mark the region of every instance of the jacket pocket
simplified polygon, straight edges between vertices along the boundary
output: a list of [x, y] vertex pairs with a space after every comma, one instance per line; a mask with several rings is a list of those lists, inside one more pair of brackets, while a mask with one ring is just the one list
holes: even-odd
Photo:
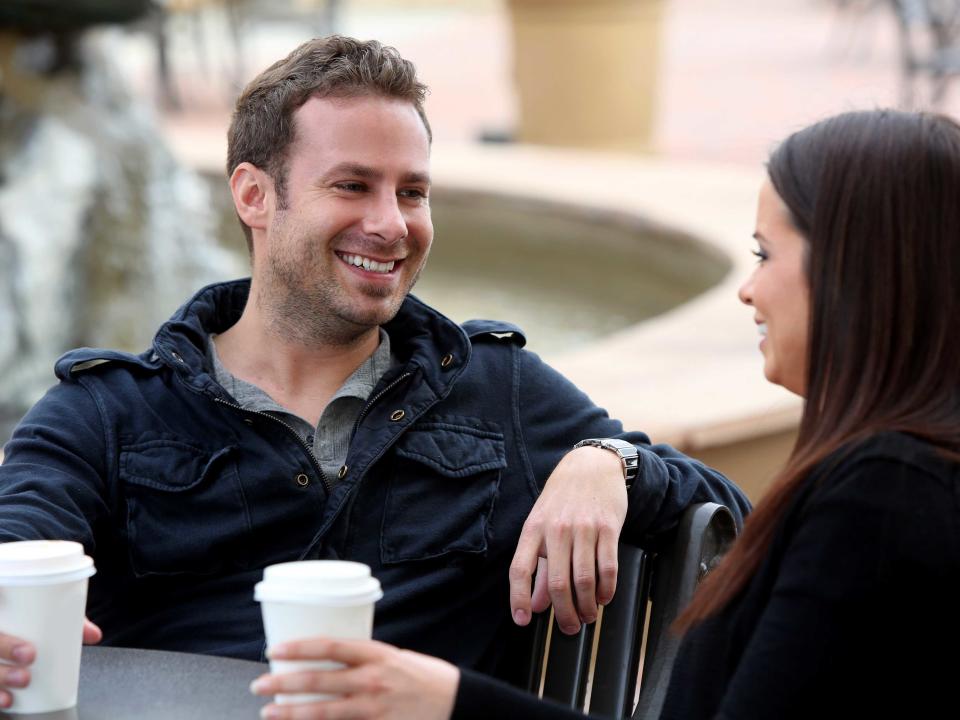
[[453, 553], [481, 554], [486, 552], [488, 527], [499, 488], [501, 472], [506, 466], [504, 439], [498, 427], [488, 422], [466, 418], [435, 418], [431, 421], [417, 424], [396, 444], [394, 471], [388, 487], [381, 532], [381, 559], [385, 564], [434, 558]]
[[119, 468], [126, 504], [126, 524], [131, 564], [136, 575], [196, 573], [212, 573], [229, 566], [243, 567], [251, 533], [249, 515], [241, 488], [234, 457], [237, 448], [233, 446], [211, 450], [175, 439], [161, 438], [121, 446]]

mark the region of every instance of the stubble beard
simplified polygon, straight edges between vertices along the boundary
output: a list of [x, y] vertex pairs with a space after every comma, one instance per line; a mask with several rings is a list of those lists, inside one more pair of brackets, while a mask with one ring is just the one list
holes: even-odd
[[[280, 339], [307, 347], [318, 346], [350, 346], [360, 341], [373, 329], [391, 320], [418, 279], [423, 268], [422, 263], [406, 289], [386, 306], [381, 305], [368, 311], [363, 311], [351, 303], [336, 276], [337, 268], [326, 266], [313, 255], [305, 251], [300, 253], [273, 253], [264, 259], [265, 265], [264, 282], [257, 299], [271, 332]], [[390, 297], [393, 293], [391, 289], [370, 284], [362, 289], [367, 297], [378, 299]], [[332, 258], [333, 263], [341, 261]]]

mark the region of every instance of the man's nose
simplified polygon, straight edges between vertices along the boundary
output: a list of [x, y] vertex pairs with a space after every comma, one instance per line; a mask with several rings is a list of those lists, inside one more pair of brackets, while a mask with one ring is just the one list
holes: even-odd
[[382, 238], [385, 242], [392, 243], [399, 242], [407, 237], [407, 223], [395, 194], [389, 193], [384, 193], [377, 196], [365, 219], [364, 226], [364, 233], [371, 235], [376, 235]]

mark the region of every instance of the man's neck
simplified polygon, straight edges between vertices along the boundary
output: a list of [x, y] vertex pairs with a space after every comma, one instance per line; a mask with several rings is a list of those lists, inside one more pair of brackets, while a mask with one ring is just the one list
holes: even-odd
[[338, 344], [315, 342], [309, 346], [277, 336], [257, 315], [249, 305], [237, 323], [214, 339], [218, 357], [225, 368], [236, 377], [262, 389], [281, 405], [315, 425], [332, 396], [361, 364], [374, 353], [379, 344], [379, 328], [373, 327], [359, 336], [352, 343]]

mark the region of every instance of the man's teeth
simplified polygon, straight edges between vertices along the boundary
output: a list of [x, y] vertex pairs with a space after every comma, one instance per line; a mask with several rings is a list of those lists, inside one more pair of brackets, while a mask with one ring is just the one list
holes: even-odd
[[767, 336], [767, 327], [766, 323], [761, 323], [757, 325], [759, 333], [763, 336]]
[[391, 261], [384, 263], [378, 262], [359, 255], [354, 255], [340, 254], [341, 259], [348, 264], [363, 268], [368, 271], [382, 273], [387, 273], [393, 270], [395, 265], [395, 261]]

